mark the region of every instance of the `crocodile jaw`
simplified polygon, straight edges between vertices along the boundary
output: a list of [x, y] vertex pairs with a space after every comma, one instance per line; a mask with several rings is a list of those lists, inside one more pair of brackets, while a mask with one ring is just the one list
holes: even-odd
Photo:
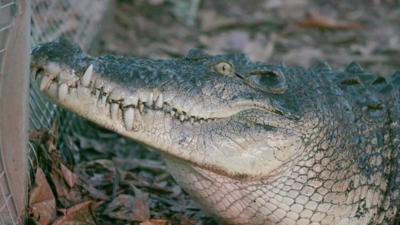
[[[265, 133], [259, 126], [245, 128], [251, 133], [255, 134], [243, 139], [243, 134], [237, 134], [233, 137], [221, 137], [215, 143], [210, 142], [212, 130], [237, 126], [232, 118], [246, 109], [255, 108], [242, 103], [228, 109], [211, 112], [188, 115], [175, 107], [171, 107], [166, 101], [167, 97], [156, 89], [151, 91], [145, 89], [134, 96], [129, 91], [96, 73], [91, 64], [84, 73], [78, 75], [72, 70], [56, 63], [48, 63], [40, 67], [33, 67], [35, 77], [40, 89], [54, 101], [60, 105], [106, 128], [155, 148], [164, 154], [179, 158], [192, 164], [230, 177], [244, 179], [257, 179], [276, 176], [272, 172], [296, 153], [297, 147], [302, 141], [296, 133], [286, 130], [280, 133], [276, 127], [270, 127], [270, 132]], [[271, 146], [264, 143], [266, 139], [277, 140], [272, 144], [284, 150], [277, 154], [271, 150]], [[282, 121], [282, 118], [278, 115], [270, 113], [271, 121]], [[292, 148], [282, 148], [285, 146], [292, 146]]]
[[[89, 82], [83, 70], [78, 76], [68, 69], [59, 69], [58, 64], [50, 65], [44, 67], [47, 78], [38, 77], [42, 84], [42, 89], [59, 104], [72, 110], [100, 125], [109, 127], [117, 132], [151, 146], [165, 154], [171, 172], [186, 191], [197, 198], [204, 207], [230, 224], [346, 224], [357, 225], [390, 223], [398, 219], [398, 178], [398, 139], [391, 139], [391, 132], [398, 128], [396, 120], [389, 128], [384, 119], [375, 125], [366, 120], [355, 120], [354, 114], [362, 112], [351, 108], [345, 98], [353, 99], [351, 95], [334, 87], [332, 82], [320, 82], [328, 81], [325, 67], [324, 72], [301, 74], [305, 78], [293, 92], [299, 96], [289, 95], [299, 98], [303, 92], [308, 101], [301, 101], [303, 109], [309, 107], [300, 121], [301, 130], [310, 133], [302, 140], [287, 121], [274, 114], [250, 110], [250, 116], [244, 111], [232, 115], [227, 119], [221, 118], [205, 123], [194, 125], [166, 114], [158, 115], [143, 105], [144, 112], [142, 116], [143, 127], [135, 131], [133, 122], [132, 130], [128, 129], [124, 117], [126, 107], [120, 107], [121, 113], [117, 114], [118, 122], [112, 119], [112, 102], [104, 101], [105, 106], [97, 106], [97, 93], [86, 86], [97, 82]], [[239, 180], [243, 176], [265, 176], [257, 180]], [[269, 146], [285, 150], [272, 156]], [[51, 70], [56, 70], [59, 74], [53, 86], [50, 81], [55, 73]], [[114, 85], [117, 79], [110, 80], [100, 79], [105, 84]], [[381, 146], [377, 137], [378, 133], [383, 134], [382, 140], [386, 144]], [[248, 119], [267, 120], [256, 124]], [[374, 141], [362, 141], [361, 137], [367, 137]], [[122, 85], [117, 86], [118, 90], [123, 90]], [[382, 128], [388, 128], [386, 132], [382, 133]], [[315, 91], [312, 95], [308, 89]], [[266, 179], [272, 177], [276, 175], [275, 179]], [[302, 141], [306, 144], [299, 146]], [[90, 96], [95, 96], [94, 101]], [[284, 130], [279, 127], [289, 128]]]

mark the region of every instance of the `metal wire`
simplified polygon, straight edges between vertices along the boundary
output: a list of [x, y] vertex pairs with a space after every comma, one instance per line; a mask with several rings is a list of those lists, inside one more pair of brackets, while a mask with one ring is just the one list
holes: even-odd
[[[50, 0], [32, 0], [32, 21], [31, 36], [32, 46], [42, 42], [46, 42], [54, 40], [61, 36], [63, 36], [73, 40], [85, 49], [90, 48], [90, 44], [93, 40], [98, 28], [97, 24], [101, 21], [102, 15], [106, 12], [109, 0], [70, 0], [66, 1]], [[45, 99], [38, 90], [37, 86], [32, 85], [30, 91], [30, 103], [31, 115], [30, 121], [32, 129], [49, 129], [53, 123], [53, 119], [60, 113], [56, 106]]]
[[12, 8], [15, 7], [15, 1], [13, 0], [8, 0], [10, 1], [5, 0], [1, 0], [0, 3], [0, 71], [2, 71], [3, 63], [2, 64], [4, 53], [5, 55], [5, 47], [6, 41], [8, 34], [8, 30], [12, 27], [12, 23], [14, 19], [15, 15], [14, 17], [15, 10]]

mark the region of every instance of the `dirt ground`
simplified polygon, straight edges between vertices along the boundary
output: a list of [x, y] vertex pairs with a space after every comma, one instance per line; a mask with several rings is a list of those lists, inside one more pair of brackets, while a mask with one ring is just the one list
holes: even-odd
[[198, 1], [160, 0], [122, 0], [117, 3], [112, 25], [101, 34], [104, 45], [103, 52], [148, 57], [175, 57], [184, 56], [190, 48], [199, 48], [204, 49], [210, 53], [222, 53], [232, 51], [244, 52], [254, 60], [273, 63], [284, 63], [288, 65], [298, 65], [307, 67], [317, 60], [323, 60], [328, 62], [336, 68], [341, 68], [352, 61], [356, 61], [375, 72], [383, 75], [394, 71], [398, 67], [400, 59], [400, 2], [395, 0], [378, 0], [364, 1], [360, 0], [342, 1], [330, 0], [326, 1], [298, 0], [238, 0], [234, 1], [224, 0], [215, 1], [211, 0], [200, 1], [197, 12], [192, 16], [179, 14], [175, 12], [179, 4]]
[[[191, 48], [201, 48], [212, 54], [236, 51], [244, 52], [253, 60], [271, 63], [283, 63], [287, 65], [308, 67], [319, 61], [326, 61], [339, 71], [354, 60], [374, 73], [387, 76], [400, 69], [400, 2], [395, 0], [347, 1], [327, 0], [323, 1], [309, 0], [190, 0], [120, 0], [115, 2], [113, 13], [100, 35], [100, 54], [112, 54], [159, 58], [183, 57]], [[48, 220], [56, 220], [53, 224], [111, 224], [115, 225], [130, 224], [152, 225], [177, 224], [191, 225], [198, 224], [210, 225], [218, 223], [202, 212], [194, 201], [176, 184], [168, 173], [159, 155], [136, 143], [101, 129], [85, 121], [81, 121], [78, 129], [71, 133], [57, 136], [60, 125], [56, 124], [52, 133], [37, 135], [38, 145], [43, 149], [39, 156], [44, 173], [50, 182], [45, 188], [53, 190], [53, 196], [46, 196], [55, 212], [47, 216]], [[63, 163], [47, 163], [63, 157], [56, 153], [60, 142], [70, 154]], [[37, 220], [37, 211], [31, 210], [31, 224], [47, 224], [41, 219]], [[36, 184], [41, 183], [40, 176], [36, 175]], [[31, 205], [40, 201], [31, 197]]]

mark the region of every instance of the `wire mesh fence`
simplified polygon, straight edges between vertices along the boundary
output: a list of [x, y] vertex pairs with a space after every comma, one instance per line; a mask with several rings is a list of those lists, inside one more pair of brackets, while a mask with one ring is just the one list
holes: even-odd
[[[31, 0], [32, 10], [32, 14], [31, 43], [33, 46], [39, 43], [51, 41], [56, 39], [61, 36], [66, 37], [77, 43], [83, 48], [87, 50], [91, 47], [91, 43], [98, 31], [98, 25], [101, 21], [103, 16], [108, 8], [108, 0], [70, 0], [66, 1], [48, 0]], [[37, 89], [31, 88], [30, 96], [31, 120], [31, 127], [36, 129], [45, 128], [50, 128], [54, 116], [58, 113], [55, 106], [44, 99]]]
[[[7, 85], [7, 79], [1, 79], [15, 75], [11, 74], [3, 73], [4, 59], [10, 56], [9, 50], [6, 46], [9, 38], [9, 30], [18, 26], [13, 22], [20, 12], [19, 10], [25, 10], [19, 5], [29, 3], [31, 14], [30, 20], [31, 30], [26, 33], [30, 36], [30, 45], [34, 46], [39, 43], [44, 42], [51, 41], [61, 36], [66, 37], [80, 45], [83, 49], [88, 50], [92, 45], [94, 39], [99, 30], [99, 26], [110, 7], [110, 0], [32, 0], [28, 1], [22, 0], [0, 0], [0, 94], [2, 87]], [[16, 207], [15, 198], [18, 194], [24, 195], [24, 193], [14, 193], [10, 190], [13, 188], [9, 181], [11, 176], [7, 173], [7, 168], [11, 162], [3, 157], [5, 152], [11, 152], [14, 150], [2, 148], [0, 151], [0, 225], [22, 224], [20, 207]], [[57, 107], [40, 94], [35, 85], [30, 85], [28, 101], [30, 113], [29, 120], [29, 125], [31, 130], [46, 129], [50, 129], [54, 120], [61, 112]], [[25, 150], [25, 154], [29, 155], [30, 165], [34, 166], [35, 152], [34, 145], [28, 142], [28, 146]], [[67, 114], [63, 128], [67, 130], [73, 128], [74, 124], [73, 120], [69, 120]], [[4, 127], [0, 127], [0, 143], [4, 141], [4, 133], [7, 132]], [[20, 174], [21, 178], [29, 172], [25, 170], [25, 174]], [[13, 66], [18, 67], [18, 61]]]
[[[39, 43], [51, 41], [61, 37], [65, 37], [80, 45], [85, 51], [89, 51], [93, 46], [93, 42], [101, 24], [104, 18], [111, 6], [110, 0], [68, 0], [64, 1], [50, 0], [31, 0], [32, 13], [31, 32], [31, 45], [34, 46]], [[61, 133], [67, 133], [79, 124], [75, 115], [61, 110], [43, 96], [38, 89], [37, 86], [31, 85], [30, 92], [29, 107], [31, 112], [30, 117], [30, 127], [35, 130], [42, 129], [50, 129], [53, 123], [55, 118], [62, 118]], [[65, 148], [65, 142], [61, 142], [60, 146], [63, 151], [65, 157], [69, 156], [68, 152]], [[33, 145], [29, 145], [34, 155]], [[30, 160], [31, 167], [34, 161]], [[61, 112], [64, 115], [60, 116]]]
[[15, 1], [13, 0], [2, 0], [0, 6], [0, 71], [2, 67], [2, 60], [5, 53], [5, 47], [8, 31], [11, 28], [13, 19], [14, 19], [15, 13]]

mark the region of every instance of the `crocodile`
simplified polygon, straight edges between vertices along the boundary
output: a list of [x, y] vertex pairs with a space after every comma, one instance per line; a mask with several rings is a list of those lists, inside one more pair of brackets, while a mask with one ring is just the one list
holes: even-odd
[[342, 70], [333, 69], [327, 62], [321, 62], [309, 68], [274, 65], [251, 61], [245, 54], [237, 53], [210, 55], [202, 50], [190, 50], [186, 56], [178, 59], [153, 59], [116, 56], [104, 56], [94, 57], [85, 53], [76, 45], [64, 39], [38, 45], [32, 52], [31, 72], [36, 85], [57, 104], [99, 125], [152, 148], [159, 152], [165, 160], [169, 171], [180, 185], [200, 204], [203, 209], [225, 224], [332, 225], [355, 225], [400, 224], [400, 124], [400, 71], [385, 77], [373, 74], [356, 63], [351, 63]]

